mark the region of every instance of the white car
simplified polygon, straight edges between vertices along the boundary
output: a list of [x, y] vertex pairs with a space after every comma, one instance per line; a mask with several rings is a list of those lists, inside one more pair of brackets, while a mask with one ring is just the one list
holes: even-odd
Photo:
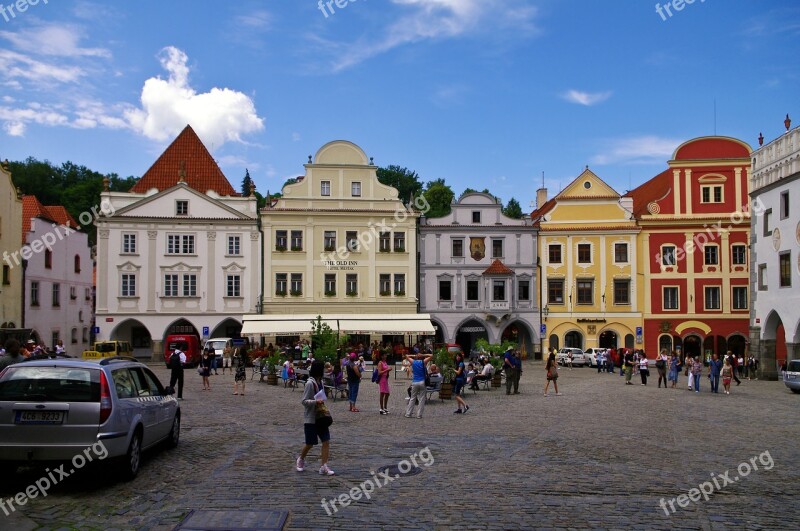
[[565, 366], [569, 364], [569, 360], [568, 357], [571, 352], [572, 355], [572, 366], [581, 366], [586, 365], [587, 361], [583, 351], [578, 348], [561, 348], [556, 355], [556, 360], [558, 364]]
[[586, 359], [586, 363], [591, 367], [597, 367], [597, 356], [600, 354], [607, 355], [607, 349], [601, 348], [589, 348], [583, 353]]

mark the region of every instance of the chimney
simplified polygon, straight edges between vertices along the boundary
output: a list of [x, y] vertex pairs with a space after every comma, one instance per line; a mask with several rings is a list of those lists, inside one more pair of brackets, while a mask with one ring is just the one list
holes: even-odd
[[545, 188], [539, 188], [536, 193], [536, 209], [540, 208], [547, 202], [548, 198], [547, 189]]

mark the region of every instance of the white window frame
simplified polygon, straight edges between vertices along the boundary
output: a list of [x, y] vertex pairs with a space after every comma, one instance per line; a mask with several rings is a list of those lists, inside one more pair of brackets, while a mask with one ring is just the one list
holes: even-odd
[[331, 181], [327, 180], [324, 180], [320, 182], [320, 192], [321, 196], [326, 197], [330, 197], [331, 195]]
[[[669, 312], [676, 312], [680, 311], [680, 286], [674, 285], [662, 285], [662, 311]], [[668, 298], [666, 295], [667, 291], [665, 290], [674, 290], [675, 296], [675, 307], [668, 307], [666, 303]]]
[[122, 254], [137, 254], [137, 242], [136, 233], [122, 233]]

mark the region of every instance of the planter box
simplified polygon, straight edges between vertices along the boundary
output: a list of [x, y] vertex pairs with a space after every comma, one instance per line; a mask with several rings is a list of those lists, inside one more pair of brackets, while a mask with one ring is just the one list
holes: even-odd
[[440, 388], [439, 395], [440, 399], [445, 400], [450, 400], [452, 397], [452, 392], [453, 388], [452, 384], [443, 382]]

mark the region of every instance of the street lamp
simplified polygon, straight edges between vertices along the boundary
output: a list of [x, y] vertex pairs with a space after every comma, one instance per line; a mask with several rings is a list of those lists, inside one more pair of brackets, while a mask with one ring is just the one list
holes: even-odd
[[546, 321], [549, 314], [549, 306], [545, 306], [543, 309], [543, 314], [545, 322]]

